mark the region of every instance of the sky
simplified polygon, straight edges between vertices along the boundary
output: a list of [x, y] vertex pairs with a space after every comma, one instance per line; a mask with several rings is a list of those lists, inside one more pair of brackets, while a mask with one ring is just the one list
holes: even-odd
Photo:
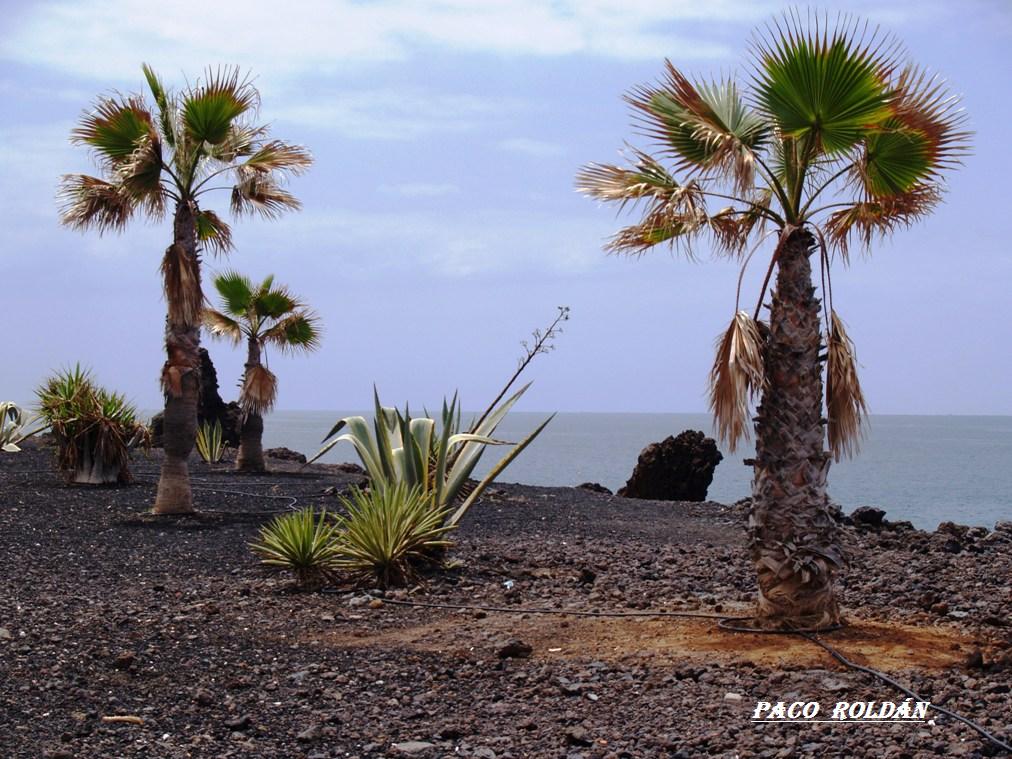
[[[261, 0], [163, 3], [157, 10], [138, 0], [4, 1], [0, 48], [0, 273], [4, 322], [0, 397], [26, 402], [49, 372], [79, 362], [143, 408], [158, 408], [164, 312], [158, 266], [171, 237], [170, 225], [137, 221], [122, 234], [81, 233], [60, 228], [55, 192], [62, 173], [97, 171], [87, 152], [67, 141], [74, 123], [99, 93], [144, 91], [141, 62], [151, 63], [169, 86], [182, 87], [209, 66], [236, 65], [251, 73], [263, 99], [259, 117], [276, 137], [309, 147], [316, 165], [289, 185], [305, 207], [277, 222], [243, 219], [234, 225], [235, 252], [225, 260], [207, 257], [204, 278], [230, 267], [258, 278], [270, 273], [319, 311], [324, 326], [323, 347], [312, 356], [268, 356], [280, 382], [279, 409], [358, 409], [370, 406], [375, 383], [385, 404], [432, 405], [459, 389], [466, 409], [484, 407], [512, 371], [531, 331], [550, 323], [561, 304], [572, 311], [553, 352], [535, 359], [522, 411], [702, 412], [715, 339], [734, 314], [737, 264], [701, 253], [695, 262], [661, 248], [639, 259], [606, 255], [601, 244], [624, 223], [633, 221], [574, 192], [574, 174], [585, 162], [617, 162], [622, 145], [651, 146], [634, 128], [622, 94], [660, 77], [665, 57], [692, 77], [748, 76], [748, 44], [754, 31], [789, 6], [758, 0], [374, 0], [308, 0], [284, 5]], [[872, 414], [1012, 414], [1012, 353], [1007, 332], [1012, 321], [1012, 213], [1006, 208], [1012, 159], [1007, 76], [1012, 67], [1012, 5], [1004, 0], [860, 0], [827, 6], [866, 18], [902, 39], [910, 59], [943, 76], [964, 99], [975, 151], [949, 179], [946, 203], [932, 216], [834, 271], [834, 303], [853, 337]], [[235, 398], [243, 360], [238, 349], [206, 339], [226, 400]], [[754, 304], [763, 266], [745, 272], [744, 301]], [[227, 211], [227, 192], [203, 205]]]

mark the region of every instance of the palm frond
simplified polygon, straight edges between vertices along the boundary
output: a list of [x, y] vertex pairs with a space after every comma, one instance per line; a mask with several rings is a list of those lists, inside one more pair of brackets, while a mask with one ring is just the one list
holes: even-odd
[[253, 299], [252, 307], [257, 316], [273, 319], [277, 319], [299, 307], [298, 301], [283, 287], [271, 288], [270, 284], [265, 283], [266, 287], [262, 286]]
[[164, 216], [166, 196], [161, 183], [163, 168], [162, 146], [157, 134], [153, 131], [138, 139], [134, 152], [116, 165], [115, 173], [123, 190], [133, 196], [137, 201], [153, 219], [159, 220]]
[[766, 122], [746, 107], [736, 84], [730, 80], [696, 86], [666, 60], [666, 80], [657, 87], [644, 86], [635, 89], [625, 98], [639, 113], [647, 134], [675, 155], [678, 169], [716, 169], [723, 175], [731, 178], [739, 191], [746, 191], [754, 185], [755, 152], [767, 139], [769, 132]]
[[234, 317], [246, 318], [251, 307], [254, 294], [254, 288], [250, 279], [237, 271], [229, 270], [215, 276], [213, 283], [224, 302], [226, 311]]
[[232, 233], [230, 225], [214, 212], [209, 210], [199, 210], [196, 216], [196, 227], [198, 240], [216, 255], [225, 255], [233, 249]]
[[203, 322], [213, 337], [217, 337], [229, 340], [236, 345], [240, 343], [244, 335], [242, 328], [237, 321], [222, 313], [214, 309], [204, 307], [203, 313]]
[[961, 165], [963, 157], [970, 153], [972, 132], [964, 129], [968, 117], [961, 106], [961, 98], [950, 93], [945, 86], [945, 81], [914, 66], [908, 66], [902, 70], [896, 80], [892, 108], [895, 117], [905, 128], [922, 134], [927, 139], [930, 170], [928, 176], [937, 177], [941, 171]]
[[91, 111], [83, 114], [78, 124], [71, 132], [71, 143], [90, 146], [108, 168], [114, 168], [131, 157], [142, 139], [151, 135], [154, 131], [151, 116], [140, 97], [123, 98], [100, 97]]
[[284, 211], [300, 209], [301, 204], [294, 196], [282, 189], [272, 175], [254, 174], [243, 179], [232, 188], [231, 209], [236, 216], [258, 214], [267, 219], [278, 218]]
[[827, 429], [829, 446], [835, 460], [839, 461], [845, 456], [849, 458], [856, 454], [862, 435], [862, 421], [867, 418], [868, 410], [858, 379], [856, 352], [853, 344], [837, 314], [834, 310], [831, 315], [831, 328], [827, 337], [827, 373], [826, 392], [828, 419]]
[[120, 230], [126, 227], [137, 208], [137, 201], [118, 184], [114, 184], [98, 178], [82, 174], [68, 174], [62, 178], [57, 198], [60, 205], [60, 220], [63, 225], [79, 230], [94, 228], [101, 234], [108, 230]]
[[187, 327], [198, 326], [201, 320], [204, 300], [200, 280], [200, 262], [195, 256], [191, 256], [182, 245], [175, 243], [167, 248], [161, 265], [164, 293], [167, 305], [169, 323]]
[[263, 333], [261, 337], [264, 343], [273, 345], [283, 352], [294, 352], [298, 350], [309, 352], [316, 350], [320, 344], [320, 318], [313, 312], [306, 309], [283, 318]]
[[240, 406], [245, 414], [257, 414], [261, 415], [270, 411], [276, 401], [277, 389], [277, 378], [271, 371], [262, 365], [258, 364], [247, 368], [241, 388], [239, 400]]
[[237, 171], [243, 176], [253, 173], [265, 174], [277, 171], [290, 173], [296, 176], [303, 173], [313, 164], [313, 158], [307, 149], [301, 146], [288, 144], [278, 140], [273, 140], [260, 146], [247, 160], [237, 167]]
[[745, 311], [738, 311], [724, 334], [718, 339], [716, 356], [710, 376], [710, 407], [716, 422], [719, 436], [728, 446], [730, 452], [734, 452], [740, 439], [748, 439], [749, 403], [751, 398], [761, 391], [766, 382], [763, 355], [763, 340], [757, 323]]
[[236, 119], [248, 111], [257, 107], [259, 102], [258, 93], [248, 78], [244, 78], [237, 67], [223, 67], [214, 71], [208, 70], [204, 82], [189, 90], [182, 98], [182, 119], [188, 138], [197, 143], [219, 144], [227, 138]]
[[166, 144], [173, 148], [176, 144], [177, 118], [176, 104], [151, 66], [144, 62], [142, 69], [159, 112], [159, 120], [162, 136]]
[[909, 227], [919, 218], [928, 214], [941, 200], [941, 193], [937, 185], [923, 184], [906, 193], [859, 201], [830, 215], [824, 225], [826, 236], [833, 247], [844, 259], [848, 259], [852, 236], [856, 236], [859, 244], [867, 251], [876, 235], [887, 236], [900, 227]]
[[813, 149], [830, 154], [843, 152], [855, 146], [865, 135], [869, 125], [876, 125], [890, 115], [890, 94], [888, 80], [899, 52], [898, 42], [890, 37], [883, 37], [852, 19], [842, 15], [832, 30], [828, 17], [812, 13], [804, 23], [796, 11], [767, 27], [767, 39], [756, 36], [753, 42], [754, 74], [757, 107], [773, 121], [785, 138], [807, 141]]

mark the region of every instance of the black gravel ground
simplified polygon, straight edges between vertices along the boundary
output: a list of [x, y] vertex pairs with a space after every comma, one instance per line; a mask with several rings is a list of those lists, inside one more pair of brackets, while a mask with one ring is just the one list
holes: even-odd
[[[0, 457], [0, 557], [0, 757], [483, 757], [880, 757], [991, 756], [999, 753], [971, 730], [939, 715], [934, 724], [754, 724], [750, 717], [757, 701], [901, 700], [901, 694], [839, 665], [810, 643], [794, 636], [744, 636], [718, 631], [709, 619], [595, 618], [405, 607], [397, 601], [590, 611], [693, 610], [704, 613], [744, 613], [755, 589], [743, 546], [743, 507], [634, 501], [573, 489], [504, 485], [487, 494], [465, 521], [452, 554], [459, 566], [379, 602], [351, 586], [317, 594], [294, 593], [287, 578], [264, 571], [245, 545], [274, 511], [310, 504], [335, 505], [333, 494], [359, 478], [326, 466], [299, 472], [294, 465], [272, 461], [273, 474], [252, 478], [195, 462], [192, 467], [200, 518], [156, 518], [143, 514], [153, 498], [157, 461], [136, 461], [137, 483], [125, 488], [69, 487], [51, 470], [51, 452], [33, 448]], [[845, 532], [853, 563], [843, 587], [853, 626], [825, 638], [861, 662], [883, 668], [928, 698], [970, 716], [1006, 741], [1012, 740], [1012, 531], [945, 527], [941, 533], [847, 526]]]

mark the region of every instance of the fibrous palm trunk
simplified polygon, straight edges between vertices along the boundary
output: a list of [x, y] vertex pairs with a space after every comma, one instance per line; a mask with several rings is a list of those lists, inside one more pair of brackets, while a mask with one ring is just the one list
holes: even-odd
[[757, 570], [759, 593], [759, 616], [768, 626], [826, 626], [839, 623], [840, 614], [833, 583], [843, 561], [825, 487], [831, 458], [824, 448], [823, 398], [819, 304], [812, 282], [810, 257], [816, 245], [810, 232], [797, 228], [780, 241], [777, 277], [764, 356], [767, 381], [756, 418], [756, 454], [749, 528], [751, 554]]
[[[236, 463], [236, 469], [241, 472], [252, 473], [261, 473], [266, 471], [264, 460], [262, 444], [263, 422], [262, 416], [254, 410], [244, 408], [240, 436], [240, 445]], [[245, 366], [247, 379], [252, 372], [260, 367], [260, 345], [254, 336], [248, 338], [248, 357]]]
[[153, 511], [158, 514], [194, 512], [188, 470], [188, 459], [195, 441], [200, 383], [199, 329], [202, 300], [196, 232], [196, 206], [190, 202], [180, 200], [175, 209], [173, 244], [166, 252], [162, 267], [167, 308], [165, 343], [167, 358], [161, 377], [166, 400], [164, 413], [163, 442], [165, 455]]

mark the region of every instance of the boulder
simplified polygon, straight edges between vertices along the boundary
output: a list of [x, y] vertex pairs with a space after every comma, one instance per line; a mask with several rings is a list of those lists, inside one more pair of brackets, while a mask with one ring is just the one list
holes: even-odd
[[[221, 422], [223, 433], [223, 438], [226, 444], [233, 447], [239, 447], [241, 424], [241, 412], [237, 401], [225, 403], [220, 396], [216, 370], [206, 349], [200, 347], [201, 375], [201, 387], [198, 402], [198, 425], [206, 421], [213, 425], [216, 420]], [[159, 448], [162, 444], [163, 413], [159, 412], [151, 418], [152, 445]]]
[[601, 494], [612, 495], [612, 491], [599, 483], [593, 482], [586, 482], [575, 486], [579, 489], [582, 489]]
[[702, 431], [686, 430], [676, 437], [670, 436], [661, 442], [648, 445], [640, 454], [632, 475], [616, 495], [628, 498], [677, 501], [704, 501], [716, 467], [723, 458], [712, 438], [707, 438]]
[[869, 506], [863, 506], [854, 510], [850, 516], [853, 523], [857, 525], [865, 525], [873, 527], [881, 527], [886, 513], [884, 510]]
[[301, 453], [285, 447], [277, 447], [264, 450], [264, 456], [279, 460], [290, 461], [305, 464], [307, 460], [305, 455]]

